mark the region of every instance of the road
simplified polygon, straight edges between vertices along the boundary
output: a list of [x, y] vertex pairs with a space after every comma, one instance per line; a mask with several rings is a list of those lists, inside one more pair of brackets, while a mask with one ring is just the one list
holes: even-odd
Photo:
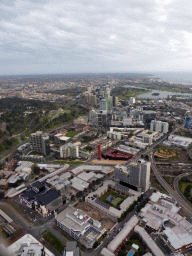
[[185, 212], [188, 220], [191, 222], [192, 222], [192, 206], [187, 202], [181, 198], [179, 194], [172, 189], [168, 184], [162, 177], [160, 173], [158, 172], [154, 159], [154, 153], [151, 153], [149, 156], [149, 160], [151, 163], [151, 167], [155, 175], [159, 182], [166, 190], [171, 197], [178, 202], [178, 203], [182, 208]]
[[178, 183], [181, 178], [186, 177], [190, 174], [186, 173], [183, 173], [183, 174], [177, 176], [174, 181], [173, 185], [175, 190], [180, 197], [189, 204], [191, 205], [192, 208], [192, 205], [184, 196], [181, 192], [179, 188]]

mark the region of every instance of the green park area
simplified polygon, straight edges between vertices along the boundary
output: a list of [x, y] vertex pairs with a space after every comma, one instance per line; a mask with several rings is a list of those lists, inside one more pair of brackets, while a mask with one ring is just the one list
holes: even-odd
[[129, 88], [124, 88], [124, 90], [120, 92], [120, 94], [118, 96], [119, 99], [124, 100], [129, 100], [131, 96], [132, 97], [137, 97], [135, 96], [143, 94], [146, 93], [150, 92], [147, 90], [142, 90]]
[[187, 131], [181, 130], [179, 132], [178, 130], [175, 134], [179, 136], [184, 136], [185, 137], [192, 138], [192, 133]]
[[64, 244], [57, 238], [51, 233], [46, 231], [43, 234], [42, 232], [43, 239], [46, 241], [53, 247], [61, 254], [62, 254], [64, 248]]
[[55, 160], [50, 163], [64, 164], [78, 165], [85, 163], [82, 161], [73, 161], [59, 160]]
[[119, 205], [127, 198], [125, 195], [120, 194], [117, 192], [111, 189], [108, 192], [100, 198], [100, 200], [112, 206], [117, 209], [119, 209]]
[[188, 201], [192, 203], [192, 180], [191, 182], [192, 174], [191, 176], [182, 178], [183, 179], [179, 180], [179, 188], [180, 190]]
[[78, 134], [80, 132], [74, 131], [69, 131], [66, 135], [67, 137], [71, 137], [71, 138]]

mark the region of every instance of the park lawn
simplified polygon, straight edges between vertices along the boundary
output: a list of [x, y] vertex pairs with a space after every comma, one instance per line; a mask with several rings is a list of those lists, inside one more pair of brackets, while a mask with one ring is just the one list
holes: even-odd
[[147, 93], [150, 91], [144, 90], [146, 91], [142, 90], [124, 90], [121, 95], [118, 95], [118, 98], [122, 100], [128, 100], [131, 98], [129, 97], [134, 97], [138, 95], [145, 94], [143, 93]]
[[49, 232], [47, 232], [43, 234], [43, 237], [45, 241], [46, 241], [53, 247], [61, 254], [62, 254], [64, 247], [63, 243], [58, 239], [51, 233]]
[[178, 131], [174, 134], [181, 136], [183, 136], [187, 137], [192, 138], [192, 134], [188, 132], [184, 131]]
[[71, 137], [71, 138], [78, 134], [80, 132], [74, 131], [69, 131], [66, 135], [67, 137]]
[[184, 183], [186, 182], [183, 182], [179, 183], [180, 190], [183, 194], [185, 190], [188, 185], [192, 185], [192, 183], [188, 182]]

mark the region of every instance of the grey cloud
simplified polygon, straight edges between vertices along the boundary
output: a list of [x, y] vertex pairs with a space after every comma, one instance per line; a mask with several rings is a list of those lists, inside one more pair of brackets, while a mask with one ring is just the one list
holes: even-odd
[[38, 72], [42, 64], [42, 73], [46, 69], [55, 72], [59, 69], [73, 72], [81, 71], [79, 72], [122, 71], [129, 71], [162, 69], [167, 66], [174, 70], [179, 68], [175, 63], [181, 62], [180, 68], [183, 69], [190, 63], [192, 50], [191, 21], [191, 16], [190, 12], [192, 3], [190, 1], [168, 0], [114, 0], [82, 1], [76, 0], [70, 1], [54, 0], [46, 1], [18, 0], [6, 1], [4, 0], [0, 2], [0, 8], [3, 14], [0, 18], [0, 49], [2, 53], [0, 65], [1, 72], [8, 73], [20, 68], [14, 69], [15, 65], [19, 65], [24, 72], [28, 72], [28, 68], [25, 69], [24, 63], [31, 67], [34, 73], [36, 66]]

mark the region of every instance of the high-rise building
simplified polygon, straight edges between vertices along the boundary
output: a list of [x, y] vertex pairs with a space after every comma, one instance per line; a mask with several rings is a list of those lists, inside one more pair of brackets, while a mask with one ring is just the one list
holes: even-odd
[[36, 131], [38, 132], [34, 133], [31, 134], [31, 138], [32, 150], [37, 153], [44, 154], [42, 155], [46, 156], [50, 154], [50, 149], [49, 138], [48, 134], [43, 134], [43, 132], [41, 131]]
[[114, 170], [115, 178], [117, 179], [121, 182], [128, 185], [130, 187], [139, 191], [145, 192], [146, 191], [149, 189], [150, 179], [150, 171], [151, 163], [141, 159], [136, 162], [133, 163], [128, 167], [120, 165], [115, 166], [115, 172]]
[[60, 146], [60, 157], [63, 158], [67, 158], [71, 157], [74, 158], [78, 158], [79, 156], [79, 148], [78, 146], [71, 143], [67, 143], [67, 144]]
[[99, 107], [100, 111], [107, 111], [108, 110], [107, 101], [106, 99], [101, 99], [99, 103]]
[[135, 97], [130, 97], [130, 102], [129, 100], [130, 104], [135, 104], [136, 100], [135, 101]]
[[152, 120], [150, 126], [150, 131], [154, 132], [153, 131], [157, 132], [166, 133], [167, 133], [169, 129], [169, 124], [168, 122], [164, 122], [155, 120]]
[[113, 96], [113, 106], [118, 106], [118, 97], [117, 96]]
[[92, 95], [90, 98], [90, 104], [94, 106], [95, 105], [97, 104], [97, 99], [96, 95]]
[[185, 119], [185, 128], [189, 129], [191, 124], [192, 118], [191, 116], [187, 116]]

